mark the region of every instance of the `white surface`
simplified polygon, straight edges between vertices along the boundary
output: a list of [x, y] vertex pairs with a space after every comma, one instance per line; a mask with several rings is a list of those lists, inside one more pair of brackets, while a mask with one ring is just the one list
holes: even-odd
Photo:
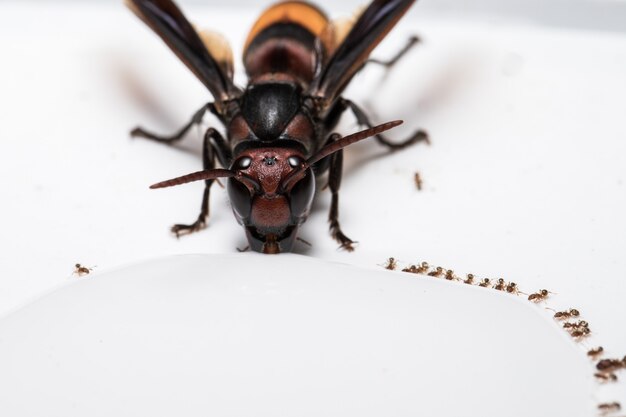
[[156, 416], [357, 416], [364, 417], [429, 415], [478, 417], [589, 416], [589, 378], [562, 378], [569, 373], [584, 375], [587, 362], [554, 325], [523, 300], [506, 294], [496, 294], [465, 286], [448, 286], [445, 282], [330, 263], [294, 255], [277, 257], [237, 255], [186, 255], [136, 265], [67, 285], [0, 322], [0, 415], [13, 417]]
[[[374, 142], [358, 144], [346, 152], [346, 167], [340, 201], [341, 222], [346, 233], [361, 242], [355, 254], [338, 252], [327, 231], [328, 191], [321, 194], [301, 236], [314, 245], [296, 249], [312, 257], [372, 267], [393, 255], [405, 262], [425, 261], [458, 271], [516, 281], [526, 293], [544, 287], [558, 293], [548, 304], [556, 308], [578, 307], [591, 325], [595, 338], [586, 345], [603, 344], [611, 357], [626, 353], [626, 218], [626, 149], [624, 113], [626, 106], [626, 36], [620, 33], [568, 30], [513, 24], [508, 21], [422, 17], [418, 4], [374, 54], [380, 57], [391, 55], [411, 33], [418, 32], [425, 41], [383, 80], [382, 70], [372, 67], [357, 78], [346, 95], [369, 108], [377, 120], [404, 117], [406, 124], [391, 136], [396, 138], [420, 126], [429, 130], [433, 143], [386, 156]], [[0, 138], [5, 148], [0, 154], [3, 191], [0, 278], [0, 312], [8, 312], [43, 291], [69, 279], [75, 262], [96, 266], [96, 273], [137, 260], [179, 253], [233, 253], [246, 242], [232, 215], [224, 191], [216, 187], [212, 193], [210, 229], [177, 241], [168, 234], [170, 224], [194, 220], [201, 201], [201, 183], [158, 192], [147, 190], [150, 183], [200, 169], [200, 139], [193, 133], [177, 150], [142, 140], [129, 140], [128, 131], [137, 124], [159, 131], [173, 131], [210, 97], [205, 90], [148, 29], [119, 4], [92, 6], [3, 2], [0, 6]], [[230, 12], [191, 7], [185, 11], [194, 21], [227, 34], [237, 53], [258, 10]], [[620, 386], [600, 390], [593, 399], [626, 401], [610, 391]], [[423, 175], [425, 190], [414, 191], [412, 175], [416, 169]], [[339, 131], [348, 133], [357, 129], [347, 114]], [[588, 378], [572, 372], [562, 378]]]

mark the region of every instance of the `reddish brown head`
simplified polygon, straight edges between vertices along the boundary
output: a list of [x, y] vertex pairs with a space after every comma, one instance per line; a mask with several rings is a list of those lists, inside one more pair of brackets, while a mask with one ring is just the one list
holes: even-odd
[[315, 183], [312, 171], [309, 168], [303, 178], [287, 189], [284, 185], [285, 179], [289, 177], [305, 163], [304, 155], [297, 150], [290, 148], [272, 148], [252, 149], [242, 152], [230, 168], [242, 174], [244, 181], [236, 177], [229, 179], [227, 187], [234, 213], [239, 223], [246, 227], [246, 234], [252, 249], [266, 253], [274, 253], [290, 251], [293, 245], [299, 225], [303, 223], [308, 216], [315, 189]]

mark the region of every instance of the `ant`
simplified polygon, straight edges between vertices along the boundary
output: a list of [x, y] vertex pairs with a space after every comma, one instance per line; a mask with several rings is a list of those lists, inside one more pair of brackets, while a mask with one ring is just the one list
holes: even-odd
[[391, 257], [389, 259], [388, 257], [387, 263], [385, 266], [386, 269], [391, 270], [395, 270], [397, 266], [397, 261], [395, 258]]
[[585, 320], [581, 320], [577, 322], [566, 322], [563, 324], [563, 328], [568, 329], [577, 329], [588, 328], [588, 322], [584, 321]]
[[418, 191], [420, 191], [422, 190], [423, 182], [419, 173], [420, 172], [415, 172], [414, 177], [415, 184]]
[[622, 360], [616, 359], [603, 359], [597, 363], [596, 368], [600, 371], [606, 372], [610, 372], [624, 368], [626, 368], [626, 355]]
[[75, 269], [73, 273], [81, 277], [90, 273], [93, 269], [94, 268], [89, 268], [84, 266], [79, 263], [76, 263], [75, 265]]
[[458, 277], [454, 275], [454, 271], [452, 270], [447, 270], [446, 274], [445, 275], [445, 279], [448, 280], [459, 280], [459, 278]]
[[570, 331], [570, 335], [575, 338], [580, 339], [582, 338], [590, 335], [591, 331], [588, 327], [582, 327], [576, 329], [572, 331]]
[[558, 320], [562, 320], [574, 317], [579, 317], [580, 315], [579, 311], [576, 309], [572, 309], [574, 308], [564, 311], [557, 311], [553, 309], [549, 308], [546, 308], [555, 312], [554, 317], [554, 318]]
[[587, 355], [592, 358], [594, 359], [598, 356], [602, 354], [604, 351], [603, 347], [601, 346], [599, 346], [599, 347], [591, 349], [587, 352]]
[[616, 382], [618, 379], [617, 375], [611, 372], [609, 373], [598, 372], [594, 374], [595, 377], [602, 382]]
[[506, 285], [507, 285], [504, 279], [503, 278], [499, 278], [495, 286], [493, 286], [493, 288], [499, 291], [505, 291]]
[[495, 290], [502, 291], [506, 288], [506, 283], [503, 278], [498, 278], [497, 282], [496, 280], [496, 285], [493, 286], [494, 291]]
[[424, 274], [430, 269], [430, 265], [426, 262], [422, 262], [415, 272], [418, 274]]
[[532, 301], [536, 303], [543, 301], [548, 298], [549, 294], [553, 293], [545, 289], [542, 289], [535, 293], [530, 294], [528, 298], [529, 301]]
[[480, 287], [489, 288], [491, 287], [491, 280], [489, 278], [485, 278], [478, 284]]
[[506, 290], [507, 292], [512, 294], [516, 294], [516, 295], [520, 293], [519, 289], [516, 283], [515, 282], [511, 282], [507, 285]]
[[601, 412], [606, 413], [617, 411], [621, 410], [621, 404], [617, 402], [614, 402], [610, 403], [603, 403], [598, 405], [598, 408]]
[[443, 275], [444, 273], [444, 271], [442, 267], [435, 267], [437, 268], [429, 273], [428, 272], [428, 276], [439, 277]]
[[409, 265], [409, 266], [401, 270], [404, 272], [415, 273], [415, 274], [418, 273], [418, 267], [415, 265]]
[[472, 285], [474, 281], [474, 277], [475, 278], [473, 274], [469, 273], [468, 275], [467, 273], [467, 277], [463, 282], [466, 284]]

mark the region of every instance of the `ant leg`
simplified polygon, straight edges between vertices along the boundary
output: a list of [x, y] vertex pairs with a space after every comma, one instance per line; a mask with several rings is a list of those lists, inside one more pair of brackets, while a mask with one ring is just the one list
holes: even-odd
[[[201, 206], [201, 210], [196, 221], [193, 223], [188, 225], [182, 224], [176, 224], [171, 227], [171, 232], [175, 234], [177, 238], [184, 234], [189, 234], [200, 230], [206, 227], [206, 219], [209, 214], [209, 204], [210, 188], [215, 180], [205, 180], [205, 186]], [[207, 170], [215, 168], [215, 155], [211, 141], [211, 139], [214, 139], [223, 141], [223, 139], [217, 130], [210, 128], [205, 133], [203, 144], [203, 168]]]
[[[376, 140], [382, 145], [386, 146], [391, 150], [399, 150], [424, 140], [428, 144], [430, 144], [428, 135], [425, 131], [420, 129], [415, 132], [408, 138], [403, 141], [396, 143], [391, 141], [381, 134], [375, 136]], [[346, 99], [341, 99], [343, 105], [351, 110], [356, 118], [358, 123], [369, 128], [373, 126], [368, 117], [361, 108], [351, 101]]]
[[131, 137], [141, 137], [164, 143], [172, 143], [182, 139], [192, 126], [200, 124], [205, 113], [211, 104], [205, 105], [194, 114], [190, 121], [175, 133], [169, 136], [162, 136], [147, 131], [140, 127], [134, 128], [130, 133]]
[[392, 58], [387, 61], [384, 61], [376, 59], [368, 59], [364, 64], [372, 63], [376, 64], [381, 65], [389, 69], [394, 65], [408, 52], [420, 41], [419, 37], [413, 34], [408, 40], [406, 45]]
[[[354, 250], [353, 244], [356, 243], [345, 235], [341, 230], [338, 219], [338, 192], [341, 182], [343, 159], [343, 150], [340, 150], [330, 156], [330, 164], [328, 185], [331, 191], [331, 205], [329, 213], [329, 219], [331, 236], [340, 243], [340, 248], [344, 249], [350, 252]], [[341, 137], [339, 134], [332, 134], [329, 141], [330, 142], [337, 140]]]

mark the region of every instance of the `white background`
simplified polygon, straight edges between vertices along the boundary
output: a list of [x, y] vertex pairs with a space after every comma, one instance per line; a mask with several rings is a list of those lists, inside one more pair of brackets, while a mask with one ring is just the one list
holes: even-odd
[[[378, 121], [402, 117], [406, 124], [389, 135], [397, 138], [420, 126], [430, 131], [432, 146], [421, 145], [389, 156], [373, 142], [356, 145], [346, 152], [346, 166], [340, 201], [340, 217], [345, 233], [361, 242], [355, 253], [338, 252], [327, 231], [328, 192], [321, 193], [301, 234], [314, 247], [298, 246], [297, 251], [316, 258], [374, 267], [392, 255], [406, 263], [425, 261], [464, 273], [516, 281], [526, 293], [545, 287], [555, 292], [550, 305], [556, 308], [578, 307], [596, 335], [588, 345], [602, 343], [612, 356], [626, 354], [626, 283], [626, 189], [626, 125], [623, 118], [626, 105], [626, 35], [612, 29], [617, 16], [624, 21], [623, 2], [575, 4], [606, 17], [578, 29], [575, 23], [533, 18], [533, 13], [481, 15], [479, 6], [471, 14], [429, 9], [422, 13], [418, 3], [373, 55], [387, 57], [400, 47], [409, 34], [418, 33], [425, 41], [387, 75], [372, 66], [357, 78], [345, 95], [364, 105]], [[200, 204], [202, 184], [157, 191], [147, 190], [150, 183], [200, 169], [200, 139], [194, 132], [176, 150], [143, 140], [129, 140], [128, 131], [137, 124], [166, 133], [180, 127], [210, 97], [202, 86], [142, 24], [118, 3], [53, 5], [48, 3], [3, 2], [0, 6], [0, 137], [5, 149], [0, 155], [0, 171], [3, 181], [0, 281], [0, 312], [8, 312], [40, 293], [70, 279], [74, 263], [96, 266], [96, 273], [142, 259], [177, 253], [233, 253], [246, 242], [230, 211], [224, 190], [213, 188], [209, 230], [177, 240], [168, 234], [169, 224], [195, 220]], [[196, 24], [223, 32], [230, 40], [238, 57], [248, 28], [262, 9], [253, 5], [242, 11], [214, 10], [186, 3], [185, 11]], [[415, 191], [412, 174], [418, 169], [424, 180], [424, 191]], [[347, 114], [339, 130], [345, 134], [358, 129]], [[597, 395], [612, 400], [616, 397], [603, 389]], [[237, 82], [246, 84], [238, 66]]]

